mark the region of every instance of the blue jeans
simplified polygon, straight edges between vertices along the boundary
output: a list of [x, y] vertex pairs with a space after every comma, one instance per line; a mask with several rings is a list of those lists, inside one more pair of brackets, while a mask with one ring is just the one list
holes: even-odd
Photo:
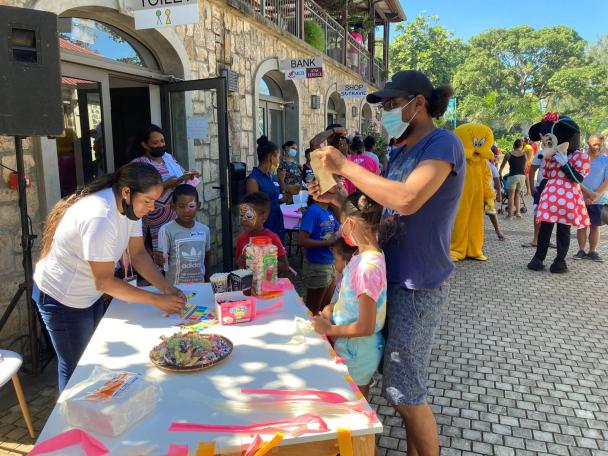
[[57, 356], [58, 372], [58, 382], [59, 392], [63, 391], [77, 364], [105, 311], [103, 297], [100, 298], [89, 307], [84, 309], [69, 307], [40, 291], [37, 302], [38, 309], [47, 329]]
[[383, 384], [386, 397], [391, 405], [423, 405], [426, 400], [426, 388], [431, 351], [434, 341], [435, 332], [441, 322], [443, 311], [447, 304], [449, 284], [445, 282], [435, 289], [415, 290], [406, 289], [397, 284], [389, 284], [387, 291], [387, 312], [386, 319], [388, 326], [388, 337], [384, 354]]

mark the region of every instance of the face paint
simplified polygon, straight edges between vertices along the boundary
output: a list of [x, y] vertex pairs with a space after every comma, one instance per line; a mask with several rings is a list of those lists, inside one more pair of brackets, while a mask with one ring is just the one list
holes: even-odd
[[250, 224], [254, 224], [256, 219], [257, 215], [254, 209], [250, 206], [245, 204], [246, 205], [241, 205], [240, 212], [240, 217], [243, 222], [246, 222]]

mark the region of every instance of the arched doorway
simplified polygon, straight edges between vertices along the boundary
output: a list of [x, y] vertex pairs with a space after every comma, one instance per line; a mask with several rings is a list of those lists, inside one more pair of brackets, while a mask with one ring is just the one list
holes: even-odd
[[333, 92], [328, 98], [327, 102], [326, 115], [326, 121], [328, 125], [336, 123], [341, 125], [346, 126], [346, 106], [344, 101], [337, 92]]
[[361, 115], [360, 122], [361, 120], [360, 129], [361, 133], [365, 136], [369, 131], [373, 121], [373, 114], [371, 108], [367, 102], [363, 102], [361, 109]]
[[298, 100], [297, 91], [293, 82], [285, 80], [283, 74], [276, 70], [272, 70], [263, 75], [258, 86], [257, 121], [257, 136], [266, 135], [273, 142], [280, 145], [289, 140], [298, 141], [298, 125], [299, 121], [297, 108]]

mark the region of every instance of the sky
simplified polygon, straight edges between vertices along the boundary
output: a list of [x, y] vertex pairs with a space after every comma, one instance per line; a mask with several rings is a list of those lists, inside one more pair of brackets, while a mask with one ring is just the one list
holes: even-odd
[[[566, 25], [574, 29], [586, 40], [593, 42], [601, 35], [608, 34], [608, 0], [421, 0], [399, 0], [409, 20], [426, 11], [428, 14], [440, 16], [439, 24], [454, 32], [456, 36], [465, 40], [489, 28], [508, 28], [524, 24], [539, 28], [561, 24]], [[392, 32], [393, 38], [397, 32]]]

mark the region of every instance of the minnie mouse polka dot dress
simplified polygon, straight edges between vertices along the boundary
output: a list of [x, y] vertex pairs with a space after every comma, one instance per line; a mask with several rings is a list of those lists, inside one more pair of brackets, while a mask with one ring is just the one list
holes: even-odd
[[[573, 226], [579, 229], [590, 226], [590, 221], [580, 186], [566, 177], [555, 157], [545, 159], [544, 176], [548, 179], [540, 199], [536, 217], [538, 222], [558, 223]], [[568, 156], [570, 166], [584, 177], [590, 172], [590, 160], [588, 154], [580, 151], [576, 151]]]

